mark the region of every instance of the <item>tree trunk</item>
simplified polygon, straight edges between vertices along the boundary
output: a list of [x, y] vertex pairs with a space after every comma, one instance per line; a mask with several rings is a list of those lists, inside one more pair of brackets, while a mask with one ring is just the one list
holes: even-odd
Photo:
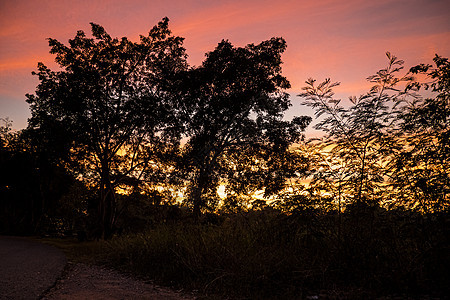
[[362, 195], [364, 180], [365, 172], [366, 154], [366, 145], [364, 148], [363, 156], [361, 164], [360, 175], [360, 180], [358, 194], [357, 200], [356, 204], [359, 206], [361, 204], [362, 200]]
[[202, 203], [201, 195], [201, 191], [198, 186], [195, 186], [192, 192], [192, 195], [191, 195], [193, 202], [193, 214], [195, 219], [197, 220], [200, 218], [201, 214], [201, 201]]
[[203, 197], [202, 197], [204, 193], [206, 193], [208, 185], [208, 179], [207, 172], [202, 168], [201, 168], [197, 176], [193, 189], [191, 193], [191, 198], [193, 202], [194, 207], [193, 208], [193, 214], [195, 219], [197, 220], [200, 218], [201, 214], [201, 210], [204, 205]]
[[341, 234], [342, 220], [342, 216], [341, 209], [342, 211], [341, 204], [341, 194], [342, 192], [341, 179], [339, 179], [338, 190], [338, 241], [341, 242]]
[[100, 181], [100, 199], [99, 203], [98, 210], [100, 221], [100, 233], [102, 238], [106, 240], [112, 237], [114, 225], [114, 207], [115, 203], [114, 198], [114, 191], [112, 187], [109, 174], [109, 170], [107, 166], [103, 166], [102, 169]]

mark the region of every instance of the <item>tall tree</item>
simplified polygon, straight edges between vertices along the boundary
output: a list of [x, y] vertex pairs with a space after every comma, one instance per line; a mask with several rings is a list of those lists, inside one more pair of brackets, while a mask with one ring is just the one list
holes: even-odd
[[111, 37], [100, 25], [91, 23], [93, 38], [89, 38], [80, 30], [67, 46], [54, 39], [49, 39], [50, 53], [54, 54], [61, 71], [52, 71], [43, 64], [39, 62], [37, 74], [40, 82], [34, 95], [27, 95], [32, 115], [30, 120], [28, 130], [38, 136], [45, 147], [64, 160], [72, 169], [85, 178], [90, 178], [99, 189], [98, 211], [99, 225], [103, 238], [111, 237], [117, 214], [115, 203], [115, 189], [125, 179], [131, 176], [138, 177], [146, 168], [152, 154], [157, 152], [161, 139], [174, 140], [169, 133], [175, 133], [173, 120], [170, 116], [172, 98], [169, 92], [172, 79], [177, 72], [186, 68], [185, 51], [182, 46], [183, 38], [172, 36], [168, 26], [168, 18], [164, 19], [152, 28], [146, 36], [140, 35], [140, 42], [133, 42], [124, 37], [120, 39]]
[[404, 204], [412, 207], [416, 207], [425, 212], [430, 212], [448, 209], [450, 205], [450, 85], [450, 64], [448, 59], [436, 55], [434, 59], [435, 66], [422, 64], [411, 68], [410, 72], [414, 75], [418, 74], [420, 80], [412, 78], [405, 90], [410, 91], [428, 90], [429, 95], [425, 97], [417, 95], [400, 101], [401, 110], [399, 111], [400, 129], [398, 134], [399, 144], [404, 145], [394, 159], [395, 163], [392, 177], [395, 188], [399, 191], [398, 198]]
[[226, 174], [229, 169], [237, 170], [236, 155], [240, 155], [241, 163], [243, 157], [248, 167], [252, 167], [252, 163], [258, 163], [261, 170], [265, 170], [266, 178], [275, 189], [275, 181], [281, 189], [283, 174], [274, 167], [278, 160], [291, 144], [298, 141], [302, 137], [301, 133], [310, 121], [310, 117], [297, 117], [290, 121], [283, 120], [284, 113], [290, 106], [289, 95], [284, 91], [291, 86], [288, 81], [281, 73], [281, 54], [286, 50], [286, 42], [281, 38], [274, 38], [257, 44], [250, 44], [245, 47], [235, 47], [228, 41], [221, 41], [214, 51], [207, 53], [205, 61], [198, 67], [190, 69], [185, 75], [185, 88], [181, 93], [180, 111], [186, 122], [187, 141], [184, 151], [184, 169], [189, 171], [190, 179], [190, 197], [195, 215], [199, 216], [202, 209], [208, 206], [208, 201], [215, 199], [218, 184], [232, 178]]
[[408, 76], [398, 77], [398, 72], [402, 70], [403, 61], [399, 60], [388, 52], [387, 55], [389, 62], [387, 68], [381, 70], [367, 79], [375, 84], [369, 92], [358, 97], [350, 97], [351, 104], [346, 107], [342, 105], [340, 99], [335, 99], [333, 89], [340, 83], [333, 83], [328, 79], [318, 85], [313, 79], [308, 80], [303, 93], [299, 95], [305, 99], [304, 104], [313, 108], [317, 117], [324, 117], [315, 125], [316, 129], [323, 130], [326, 134], [323, 149], [329, 152], [329, 156], [334, 158], [332, 164], [325, 160], [313, 179], [313, 184], [326, 180], [333, 180], [338, 188], [339, 201], [343, 198], [347, 198], [352, 202], [358, 204], [363, 202], [377, 204], [381, 199], [381, 192], [387, 179], [390, 156], [398, 146], [393, 140], [393, 131], [396, 127], [396, 112], [395, 108], [399, 95], [397, 87], [400, 82], [408, 80]]

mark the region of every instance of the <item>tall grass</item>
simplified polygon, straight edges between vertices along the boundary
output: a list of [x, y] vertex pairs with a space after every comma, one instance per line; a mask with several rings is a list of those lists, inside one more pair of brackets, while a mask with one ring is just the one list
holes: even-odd
[[196, 290], [205, 295], [218, 295], [240, 299], [276, 299], [303, 298], [309, 295], [325, 294], [332, 298], [372, 298], [377, 296], [394, 294], [403, 295], [432, 295], [441, 296], [450, 292], [447, 284], [450, 280], [449, 234], [449, 214], [444, 214], [425, 217], [419, 214], [404, 210], [388, 211], [378, 208], [365, 208], [356, 212], [349, 209], [340, 219], [335, 213], [323, 213], [315, 211], [306, 211], [289, 215], [270, 210], [250, 213], [221, 216], [217, 224], [192, 222], [184, 220], [160, 225], [141, 233], [124, 234], [109, 241], [96, 243], [95, 249], [97, 259], [121, 269], [154, 279], [161, 283]]

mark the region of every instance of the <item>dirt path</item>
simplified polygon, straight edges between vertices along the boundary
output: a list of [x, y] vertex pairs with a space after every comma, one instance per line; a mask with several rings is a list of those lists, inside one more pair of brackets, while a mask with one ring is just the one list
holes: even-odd
[[66, 264], [66, 257], [61, 251], [53, 247], [36, 242], [25, 238], [0, 236], [0, 299], [37, 299], [49, 288], [50, 288], [61, 274]]
[[195, 297], [182, 294], [165, 288], [159, 287], [151, 283], [146, 283], [124, 275], [112, 270], [97, 266], [90, 266], [82, 264], [69, 264], [66, 269], [62, 277], [51, 290], [46, 293], [42, 299], [64, 299], [68, 300], [73, 299], [106, 299], [150, 299], [161, 300], [165, 299], [170, 300], [195, 299]]
[[24, 299], [28, 300], [39, 299], [75, 299], [79, 300], [88, 299], [152, 299], [159, 300], [166, 299], [170, 300], [195, 299], [193, 295], [187, 295], [149, 283], [144, 282], [102, 267], [68, 263], [64, 254], [59, 249], [25, 238], [0, 236], [0, 300], [7, 299]]

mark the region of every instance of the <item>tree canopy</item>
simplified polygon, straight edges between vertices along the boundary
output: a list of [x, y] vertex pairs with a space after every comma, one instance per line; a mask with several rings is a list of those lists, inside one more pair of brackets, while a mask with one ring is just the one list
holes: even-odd
[[111, 37], [100, 25], [91, 23], [92, 38], [80, 31], [66, 44], [49, 38], [50, 50], [59, 66], [56, 71], [38, 63], [39, 83], [34, 94], [26, 95], [32, 113], [27, 130], [13, 132], [9, 119], [0, 119], [0, 234], [35, 234], [77, 236], [80, 240], [116, 237], [114, 242], [91, 243], [107, 261], [172, 283], [181, 280], [190, 287], [207, 292], [229, 292], [254, 298], [284, 296], [291, 298], [320, 294], [325, 290], [345, 298], [357, 290], [354, 298], [369, 298], [391, 294], [407, 296], [422, 293], [428, 297], [448, 295], [449, 243], [450, 174], [449, 152], [450, 62], [437, 54], [432, 65], [422, 64], [405, 71], [404, 62], [387, 52], [388, 65], [366, 79], [374, 85], [365, 94], [343, 101], [335, 97], [334, 90], [340, 85], [328, 79], [320, 83], [313, 79], [307, 80], [300, 97], [315, 111], [316, 129], [324, 131], [323, 137], [305, 140], [304, 131], [313, 119], [307, 115], [286, 119], [285, 113], [291, 105], [288, 79], [282, 74], [282, 56], [286, 49], [286, 40], [275, 37], [260, 43], [238, 47], [224, 39], [208, 54], [200, 66], [188, 66], [182, 37], [172, 36], [166, 17], [136, 42]]
[[183, 38], [172, 36], [168, 26], [168, 19], [165, 18], [150, 30], [147, 36], [141, 35], [139, 42], [133, 42], [125, 38], [113, 38], [99, 25], [91, 23], [93, 38], [88, 38], [83, 31], [78, 31], [74, 39], [69, 40], [68, 47], [54, 39], [49, 38], [50, 52], [55, 55], [60, 71], [52, 71], [43, 64], [39, 62], [37, 75], [40, 81], [35, 94], [27, 96], [32, 115], [29, 124], [28, 130], [39, 136], [49, 150], [53, 149], [55, 154], [66, 162], [83, 176], [92, 179], [94, 184], [99, 188], [98, 214], [101, 221], [101, 234], [106, 237], [110, 236], [117, 216], [114, 197], [116, 188], [123, 180], [132, 175], [137, 177], [147, 166], [151, 156], [155, 150], [152, 146], [160, 140], [173, 135], [174, 131], [170, 125], [173, 120], [170, 116], [171, 98], [169, 94], [170, 83], [175, 73], [186, 68], [185, 51], [182, 46]]
[[417, 92], [422, 89], [430, 91], [432, 96], [423, 97], [417, 94], [409, 99], [404, 99], [400, 102], [401, 108], [399, 112], [400, 128], [398, 139], [403, 146], [395, 157], [395, 167], [393, 171], [393, 184], [400, 190], [399, 201], [411, 207], [417, 207], [425, 212], [446, 210], [450, 204], [450, 128], [450, 64], [448, 59], [436, 55], [433, 60], [436, 66], [421, 64], [410, 69], [410, 73], [414, 76], [418, 74], [426, 77], [422, 82], [413, 77], [407, 87], [407, 91]]
[[[286, 40], [275, 37], [260, 43], [237, 47], [224, 39], [208, 54], [200, 66], [189, 67], [182, 38], [172, 35], [168, 25], [166, 17], [136, 42], [111, 37], [100, 25], [91, 23], [92, 38], [80, 30], [66, 45], [54, 39], [49, 39], [50, 53], [54, 54], [59, 70], [51, 70], [40, 62], [36, 73], [40, 82], [34, 94], [26, 95], [32, 113], [28, 128], [20, 135], [39, 155], [84, 183], [78, 187], [96, 191], [97, 195], [91, 199], [89, 214], [97, 220], [98, 235], [108, 239], [114, 232], [115, 225], [123, 209], [120, 191], [139, 199], [146, 195], [151, 203], [161, 203], [164, 197], [182, 194], [183, 202], [191, 208], [196, 218], [206, 211], [215, 211], [219, 204], [230, 209], [247, 206], [246, 200], [254, 201], [254, 207], [264, 207], [264, 201], [255, 200], [253, 196], [257, 191], [267, 201], [271, 196], [272, 206], [289, 212], [320, 207], [327, 211], [337, 208], [339, 213], [348, 204], [359, 206], [402, 205], [427, 211], [445, 210], [449, 203], [448, 126], [449, 63], [447, 59], [435, 56], [435, 66], [419, 65], [402, 75], [404, 62], [387, 52], [388, 66], [367, 79], [374, 85], [367, 93], [344, 102], [334, 97], [333, 89], [340, 84], [327, 79], [321, 83], [309, 78], [303, 91], [304, 104], [313, 108], [319, 121], [314, 127], [325, 132], [323, 139], [303, 143], [305, 129], [313, 119], [305, 115], [286, 120], [285, 113], [292, 104], [287, 90], [292, 86], [282, 72], [282, 55], [286, 49]], [[2, 129], [1, 144], [3, 151], [11, 135], [7, 126]], [[431, 91], [431, 97], [421, 97], [418, 92], [424, 89]], [[413, 77], [418, 73], [429, 81], [418, 81]], [[218, 187], [225, 190], [219, 198]]]
[[[330, 193], [339, 200], [344, 200], [349, 203], [377, 205], [384, 204], [416, 207], [425, 212], [430, 210], [437, 211], [445, 210], [449, 202], [448, 144], [449, 96], [448, 86], [449, 76], [449, 64], [447, 59], [437, 56], [433, 59], [437, 67], [429, 65], [417, 65], [404, 75], [399, 75], [403, 68], [404, 62], [387, 52], [389, 63], [387, 68], [382, 69], [367, 79], [375, 84], [369, 92], [358, 97], [350, 97], [350, 105], [343, 106], [340, 99], [335, 99], [333, 89], [339, 83], [333, 83], [328, 79], [317, 85], [313, 79], [308, 80], [301, 97], [305, 99], [304, 104], [315, 109], [317, 117], [322, 117], [315, 127], [327, 133], [323, 141], [315, 144], [320, 147], [319, 154], [315, 156], [316, 168], [311, 183], [311, 187]], [[421, 89], [431, 90], [430, 97], [424, 97], [417, 92]], [[414, 77], [418, 74], [427, 77], [419, 81]]]
[[[233, 158], [239, 158], [247, 168], [259, 166], [260, 171], [264, 169], [265, 178], [272, 177], [270, 181], [280, 183], [274, 190], [282, 188], [284, 176], [274, 168], [276, 159], [285, 153], [291, 144], [299, 141], [305, 128], [311, 119], [310, 117], [295, 117], [291, 122], [283, 119], [284, 113], [290, 106], [289, 96], [285, 90], [290, 87], [289, 81], [281, 74], [281, 54], [286, 50], [286, 42], [281, 38], [273, 38], [258, 44], [250, 44], [245, 47], [234, 47], [229, 41], [221, 41], [214, 51], [209, 52], [201, 66], [188, 70], [185, 74], [180, 100], [180, 108], [181, 118], [185, 120], [185, 133], [188, 138], [183, 157], [184, 170], [190, 174], [190, 197], [194, 207], [194, 213], [198, 215], [202, 207], [208, 207], [208, 201], [214, 201], [218, 184], [227, 182], [228, 193], [238, 186], [235, 176], [226, 171], [231, 169], [236, 171], [237, 163]], [[239, 179], [255, 189], [263, 189], [265, 180], [259, 175], [252, 185], [243, 177]]]

